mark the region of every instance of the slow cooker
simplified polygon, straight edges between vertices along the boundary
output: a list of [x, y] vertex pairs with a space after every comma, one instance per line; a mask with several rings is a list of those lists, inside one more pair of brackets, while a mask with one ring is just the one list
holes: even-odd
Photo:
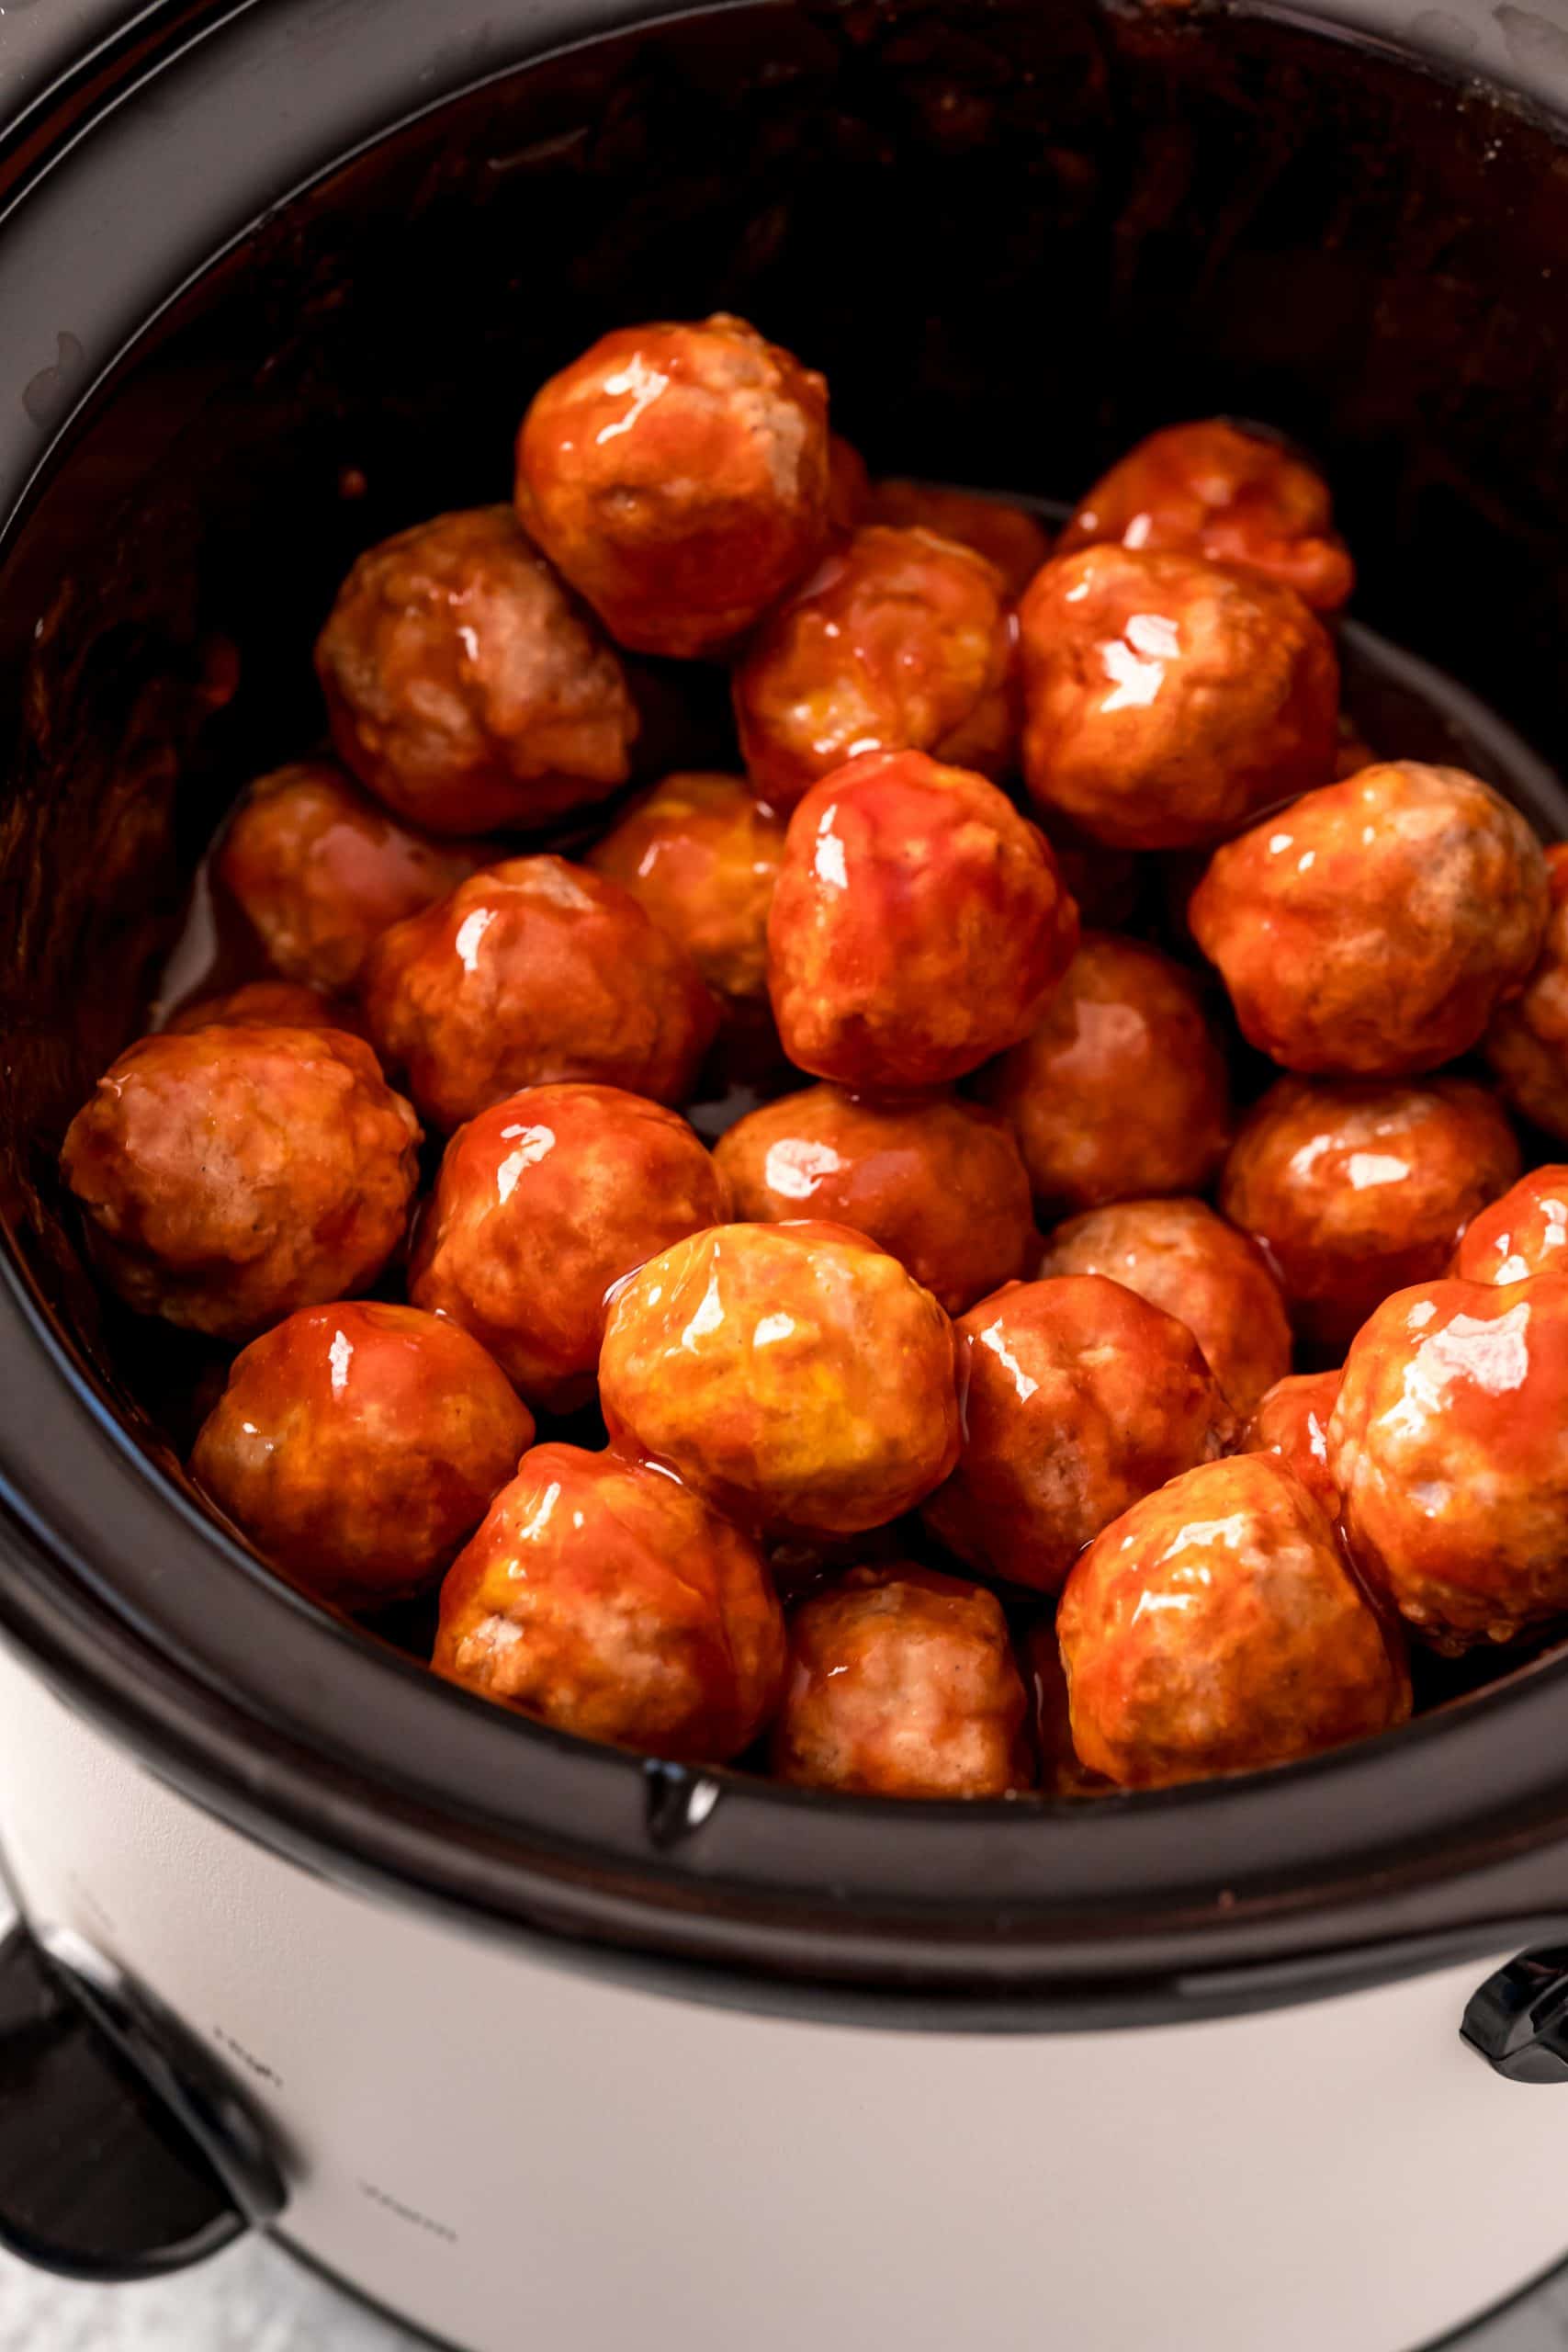
[[0, 2237], [44, 2264], [107, 2278], [179, 2266], [259, 2225], [414, 2326], [473, 2352], [657, 2346], [1072, 2346], [1076, 2352], [1402, 2352], [1462, 2324], [1560, 2259], [1568, 2232], [1568, 1657], [1547, 1654], [1387, 1738], [1274, 1772], [1147, 1796], [953, 1806], [830, 1799], [587, 1747], [506, 1718], [303, 1602], [199, 1512], [158, 1402], [157, 1341], [107, 1316], [82, 1267], [52, 1170], [65, 1120], [137, 1023], [202, 845], [237, 784], [310, 738], [309, 639], [356, 548], [425, 512], [491, 496], [528, 390], [609, 322], [736, 309], [829, 372], [838, 420], [887, 467], [1059, 496], [1153, 424], [1217, 411], [1271, 419], [1325, 458], [1361, 567], [1362, 658], [1427, 729], [1564, 833], [1568, 799], [1548, 765], [1568, 709], [1568, 19], [1560, 6], [1401, 0], [736, 0], [675, 13], [634, 0], [13, 0], [0, 23], [0, 1841], [24, 1923], [0, 1958]]

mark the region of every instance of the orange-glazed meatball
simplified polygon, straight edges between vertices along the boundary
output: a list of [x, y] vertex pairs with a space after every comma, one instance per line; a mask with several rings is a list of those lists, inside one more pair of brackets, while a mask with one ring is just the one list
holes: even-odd
[[1192, 556], [1097, 546], [1055, 559], [1038, 573], [1019, 607], [1024, 702], [1023, 767], [1030, 792], [1041, 811], [1065, 819], [1094, 840], [1128, 849], [1167, 849], [1213, 842], [1264, 810], [1328, 779], [1335, 772], [1338, 678], [1337, 659], [1326, 631], [1291, 589]]
[[996, 1114], [948, 1094], [879, 1105], [822, 1084], [782, 1097], [743, 1117], [718, 1140], [715, 1156], [731, 1188], [737, 1217], [759, 1223], [818, 1217], [863, 1232], [897, 1259], [953, 1315], [1022, 1271], [1034, 1231], [1029, 1183], [1010, 1132]]
[[913, 1506], [953, 1469], [960, 1442], [953, 1329], [936, 1301], [891, 1257], [858, 1233], [827, 1222], [779, 1225], [739, 1224], [699, 1234], [655, 1257], [620, 1289], [612, 1306], [600, 1363], [601, 1402], [614, 1440], [663, 1463], [740, 1521], [779, 1532], [851, 1534], [879, 1526]]
[[1290, 1370], [1292, 1336], [1280, 1286], [1256, 1245], [1199, 1200], [1179, 1197], [1111, 1204], [1068, 1220], [1049, 1236], [1037, 1269], [1041, 1277], [1095, 1273], [1122, 1283], [1183, 1322], [1197, 1340], [1211, 1370], [1235, 1412], [1245, 1419], [1266, 1391]]
[[813, 787], [791, 820], [769, 923], [769, 988], [786, 1057], [802, 1069], [848, 1088], [896, 1091], [946, 1084], [1027, 1035], [1077, 944], [1077, 915], [1043, 837], [984, 778], [910, 752], [866, 755]]
[[1548, 915], [1547, 867], [1527, 820], [1486, 785], [1461, 770], [1401, 761], [1371, 766], [1348, 780], [1325, 786], [1217, 851], [1188, 904], [1195, 941], [1221, 971], [1245, 1036], [1289, 1069], [1394, 1078], [1426, 1072], [1466, 1051], [1479, 1040], [1497, 1002], [1520, 989], [1539, 954]]
[[1117, 1283], [1092, 1274], [1008, 1284], [958, 1320], [956, 1327], [967, 1384], [964, 1445], [954, 1475], [923, 1507], [927, 1522], [938, 1537], [975, 1569], [1044, 1591], [1058, 1592], [1081, 1547], [1128, 1506], [1180, 1472], [1224, 1451], [1236, 1424], [1190, 1329], [1172, 1316]]
[[1412, 1697], [1402, 1642], [1355, 1580], [1321, 1505], [1293, 1474], [1271, 1454], [1247, 1453], [1195, 1468], [1135, 1505], [1100, 1535], [1072, 1570], [1056, 1617], [1068, 1684], [1073, 1743], [1082, 1761], [1125, 1787], [1157, 1786], [1296, 1759], [1391, 1727], [1408, 1717]]
[[497, 1365], [464, 1330], [410, 1306], [374, 1303], [322, 1305], [298, 1311], [250, 1344], [236, 1360], [221, 1397], [198, 1434], [189, 1464], [194, 1477], [275, 1566], [318, 1599], [350, 1609], [374, 1606], [417, 1592], [438, 1579], [534, 1439], [534, 1422]]
[[1485, 1037], [1483, 1050], [1499, 1091], [1515, 1110], [1560, 1141], [1568, 1142], [1568, 843], [1554, 843], [1546, 849], [1551, 910], [1540, 956], [1521, 993], [1497, 1009]]
[[1332, 526], [1329, 489], [1321, 477], [1280, 443], [1218, 418], [1164, 428], [1139, 444], [1099, 481], [1070, 517], [1058, 544], [1062, 553], [1103, 541], [1133, 548], [1192, 554], [1259, 573], [1292, 589], [1317, 612], [1333, 613], [1348, 600], [1355, 579], [1351, 559]]
[[507, 509], [493, 507], [447, 514], [399, 535], [361, 555], [344, 583], [316, 646], [316, 661], [337, 754], [371, 791], [396, 813], [441, 834], [532, 827], [604, 797], [627, 779], [638, 718], [620, 662]]
[[784, 1666], [784, 1633], [781, 1608], [754, 1544], [676, 1479], [620, 1456], [549, 1442], [529, 1451], [444, 1581], [433, 1667], [442, 1676], [563, 1731], [681, 1760], [723, 1762], [749, 1747], [777, 1703]]
[[1067, 1690], [1054, 1619], [1046, 1619], [1031, 1627], [1022, 1645], [1031, 1698], [1034, 1743], [1038, 1758], [1041, 1791], [1048, 1796], [1071, 1797], [1103, 1794], [1115, 1785], [1080, 1762], [1072, 1743]]
[[885, 1567], [859, 1567], [797, 1607], [789, 1624], [789, 1658], [782, 1703], [771, 1736], [770, 1763], [774, 1777], [797, 1785], [903, 1798], [992, 1798], [1030, 1784], [1023, 1733], [1027, 1702], [1001, 1608], [994, 1595], [969, 1582], [902, 1562]]
[[1450, 1279], [1404, 1290], [1383, 1302], [1351, 1347], [1328, 1434], [1328, 1464], [1343, 1497], [1342, 1523], [1354, 1557], [1426, 1642], [1451, 1653], [1484, 1640], [1506, 1641], [1529, 1625], [1568, 1611], [1568, 1280], [1555, 1273], [1496, 1286]]
[[559, 1083], [524, 1090], [490, 1107], [459, 1129], [447, 1147], [436, 1187], [421, 1222], [408, 1289], [416, 1305], [449, 1318], [480, 1341], [529, 1402], [556, 1411], [574, 1409], [591, 1396], [612, 1285], [677, 1239], [728, 1219], [729, 1191], [708, 1152], [682, 1118], [656, 1103], [609, 1086]]
[[784, 823], [760, 805], [742, 780], [717, 773], [677, 773], [665, 779], [596, 844], [586, 860], [591, 868], [631, 892], [656, 923], [683, 944], [707, 986], [725, 1005], [740, 1010], [760, 1004], [766, 996], [767, 921], [784, 849]]
[[299, 1307], [342, 1297], [371, 1284], [402, 1240], [415, 1185], [420, 1127], [411, 1105], [388, 1087], [368, 1046], [341, 1031], [207, 1027], [142, 1038], [118, 1059], [69, 1126], [62, 1156], [62, 1176], [86, 1214], [95, 1259], [113, 1288], [132, 1308], [226, 1340], [245, 1340]]
[[611, 332], [538, 390], [524, 420], [517, 447], [516, 504], [524, 525], [623, 645], [649, 653], [691, 656], [715, 651], [751, 626], [807, 570], [820, 550], [828, 528], [829, 469], [826, 382], [738, 318], [717, 313], [702, 323], [659, 323]]
[[247, 1028], [251, 1027], [338, 1030], [363, 1036], [363, 1024], [356, 1006], [342, 998], [331, 998], [303, 983], [283, 980], [259, 980], [243, 984], [233, 989], [185, 1005], [164, 1023], [165, 1034], [175, 1035], [209, 1027]]
[[734, 675], [734, 705], [747, 771], [760, 797], [775, 808], [792, 809], [810, 786], [859, 754], [874, 750], [931, 752], [936, 758], [997, 773], [1005, 765], [1014, 730], [1011, 690], [1015, 636], [1001, 573], [971, 548], [927, 531], [868, 527], [830, 553], [805, 586], [762, 625]]
[[865, 519], [900, 530], [919, 528], [975, 549], [1001, 572], [1008, 595], [1015, 601], [1053, 551], [1050, 536], [1032, 513], [998, 497], [905, 479], [888, 477], [872, 485]]
[[1121, 1199], [1205, 1190], [1224, 1159], [1231, 1131], [1228, 1069], [1191, 977], [1156, 949], [1131, 940], [1091, 932], [1083, 942], [1032, 1032], [984, 1075], [980, 1091], [1012, 1125], [1042, 1213], [1057, 1216]]
[[510, 860], [474, 876], [436, 905], [386, 932], [371, 949], [362, 978], [362, 998], [370, 1032], [387, 1062], [406, 1070], [413, 1098], [433, 1125], [447, 1132], [520, 1086], [567, 1080], [602, 1082], [671, 1103], [686, 1099], [716, 1026], [717, 1011], [686, 952], [619, 886], [551, 854]]
[[1220, 1203], [1224, 1215], [1262, 1247], [1280, 1279], [1300, 1337], [1338, 1353], [1390, 1292], [1443, 1272], [1469, 1220], [1512, 1184], [1520, 1170], [1517, 1147], [1503, 1111], [1482, 1087], [1460, 1080], [1437, 1079], [1419, 1085], [1356, 1080], [1280, 1080], [1264, 1096], [1241, 1128], [1222, 1179]]
[[1568, 1273], [1568, 1166], [1551, 1163], [1529, 1171], [1469, 1223], [1456, 1252], [1452, 1271], [1461, 1279], [1506, 1285], [1541, 1273]]
[[1274, 1454], [1309, 1488], [1330, 1514], [1337, 1517], [1340, 1496], [1327, 1467], [1327, 1428], [1342, 1379], [1340, 1368], [1321, 1373], [1289, 1376], [1277, 1381], [1261, 1398], [1242, 1436], [1241, 1452]]
[[385, 929], [441, 898], [484, 861], [477, 847], [429, 841], [393, 820], [326, 762], [306, 762], [280, 769], [253, 785], [224, 834], [216, 862], [217, 881], [243, 915], [276, 972], [329, 992], [353, 987], [370, 944]]
[[868, 469], [859, 450], [840, 433], [829, 434], [829, 481], [828, 519], [832, 531], [848, 537], [869, 518], [871, 490]]

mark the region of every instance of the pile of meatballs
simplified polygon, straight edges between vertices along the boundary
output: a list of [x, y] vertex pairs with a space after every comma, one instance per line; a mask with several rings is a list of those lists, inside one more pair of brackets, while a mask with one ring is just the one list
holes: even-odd
[[[824, 379], [739, 319], [612, 332], [537, 390], [521, 424], [513, 503], [440, 515], [364, 552], [341, 587], [315, 650], [332, 748], [252, 784], [213, 852], [215, 885], [254, 951], [245, 984], [188, 1005], [119, 1057], [69, 1128], [62, 1161], [97, 1270], [121, 1300], [230, 1350], [188, 1468], [215, 1511], [283, 1576], [327, 1606], [364, 1615], [438, 1592], [434, 1671], [536, 1723], [669, 1759], [749, 1765], [798, 1785], [911, 1798], [1101, 1794], [1280, 1763], [1399, 1724], [1411, 1711], [1410, 1654], [1529, 1642], [1568, 1612], [1568, 1170], [1547, 1158], [1568, 1136], [1568, 859], [1473, 775], [1373, 753], [1341, 710], [1335, 627], [1354, 577], [1322, 479], [1282, 442], [1218, 419], [1158, 431], [1090, 488], [1058, 537], [1001, 500], [871, 476], [829, 424]], [[728, 679], [729, 769], [680, 764], [681, 684]]]

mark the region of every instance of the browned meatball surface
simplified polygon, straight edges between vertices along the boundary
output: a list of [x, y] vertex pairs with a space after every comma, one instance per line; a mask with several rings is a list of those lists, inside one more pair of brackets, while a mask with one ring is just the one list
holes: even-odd
[[400, 815], [441, 834], [531, 828], [609, 793], [627, 779], [637, 717], [620, 662], [506, 507], [496, 506], [442, 514], [367, 551], [352, 569], [317, 643], [316, 659], [336, 752], [377, 797]]
[[1260, 1399], [1242, 1436], [1240, 1451], [1275, 1454], [1311, 1490], [1331, 1516], [1338, 1517], [1340, 1493], [1327, 1467], [1327, 1428], [1342, 1381], [1340, 1368], [1321, 1373], [1286, 1376], [1274, 1384]]
[[518, 1087], [569, 1079], [604, 1083], [674, 1104], [686, 1099], [716, 1025], [717, 1009], [682, 944], [655, 925], [642, 907], [615, 884], [551, 854], [510, 860], [477, 874], [436, 905], [384, 933], [367, 959], [361, 995], [370, 1032], [389, 1065], [406, 1070], [412, 1096], [433, 1125], [447, 1132]]
[[1511, 1283], [1540, 1273], [1568, 1273], [1568, 1166], [1553, 1163], [1531, 1170], [1469, 1223], [1456, 1252], [1452, 1271], [1460, 1278], [1495, 1284]]
[[683, 1119], [656, 1103], [606, 1085], [558, 1084], [525, 1089], [494, 1104], [460, 1128], [447, 1147], [434, 1193], [423, 1216], [410, 1275], [410, 1295], [418, 1306], [448, 1317], [479, 1340], [529, 1401], [555, 1411], [573, 1409], [591, 1396], [613, 1285], [638, 1265], [689, 1234], [728, 1220], [729, 1190], [709, 1154]]
[[1096, 546], [1053, 560], [1035, 578], [1019, 607], [1024, 701], [1023, 766], [1031, 795], [1046, 816], [1057, 815], [1097, 841], [1126, 849], [1167, 849], [1213, 842], [1266, 808], [1328, 780], [1335, 772], [1339, 672], [1332, 644], [1322, 626], [1290, 588], [1190, 556]]
[[1188, 905], [1193, 937], [1221, 972], [1247, 1038], [1292, 1071], [1389, 1077], [1421, 1074], [1478, 1043], [1497, 1003], [1520, 989], [1540, 950], [1548, 914], [1548, 873], [1539, 842], [1523, 817], [1489, 786], [1462, 770], [1403, 762], [1382, 763], [1307, 794], [1288, 809], [1218, 849]]
[[785, 825], [760, 805], [743, 780], [724, 775], [685, 772], [670, 775], [630, 811], [590, 852], [586, 864], [635, 896], [653, 921], [684, 946], [709, 989], [727, 1008], [746, 1012], [766, 1002], [767, 921], [784, 851]]
[[829, 478], [828, 519], [831, 531], [843, 537], [852, 534], [870, 515], [871, 483], [865, 461], [854, 445], [836, 431], [829, 434]]
[[372, 1283], [402, 1240], [415, 1185], [419, 1125], [411, 1105], [387, 1086], [367, 1045], [339, 1031], [207, 1027], [142, 1038], [118, 1059], [70, 1125], [62, 1157], [62, 1174], [86, 1216], [95, 1259], [112, 1287], [135, 1310], [227, 1340], [246, 1340], [298, 1307], [345, 1296]]
[[1126, 1787], [1156, 1786], [1292, 1760], [1390, 1727], [1408, 1717], [1412, 1697], [1402, 1644], [1355, 1579], [1320, 1504], [1284, 1464], [1269, 1454], [1249, 1453], [1195, 1468], [1135, 1505], [1100, 1535], [1072, 1570], [1056, 1618], [1069, 1691], [1073, 1744], [1082, 1761]]
[[829, 469], [825, 382], [738, 317], [719, 313], [700, 323], [660, 323], [615, 330], [539, 389], [524, 420], [517, 447], [516, 504], [526, 528], [624, 645], [646, 652], [691, 657], [722, 648], [752, 625], [814, 561], [828, 532]]
[[770, 1765], [775, 1777], [798, 1785], [903, 1798], [991, 1798], [1029, 1784], [1023, 1731], [1027, 1702], [1001, 1609], [994, 1595], [971, 1583], [901, 1562], [886, 1567], [859, 1567], [796, 1608], [789, 1624], [789, 1659], [783, 1701], [771, 1735]]
[[250, 1028], [254, 1027], [339, 1030], [363, 1038], [363, 1022], [357, 1007], [351, 1001], [328, 996], [303, 983], [283, 980], [257, 980], [184, 1005], [163, 1024], [166, 1034], [176, 1035], [210, 1027]]
[[222, 1396], [197, 1435], [189, 1467], [195, 1478], [274, 1566], [319, 1599], [351, 1609], [374, 1606], [423, 1590], [440, 1577], [533, 1441], [535, 1424], [498, 1366], [479, 1344], [452, 1324], [403, 1305], [340, 1303], [301, 1309], [251, 1343], [235, 1361]]
[[1512, 1184], [1520, 1169], [1517, 1147], [1504, 1113], [1484, 1089], [1462, 1080], [1435, 1079], [1423, 1084], [1292, 1079], [1277, 1081], [1245, 1121], [1225, 1167], [1219, 1201], [1227, 1218], [1259, 1243], [1280, 1279], [1300, 1336], [1336, 1353], [1345, 1348], [1376, 1306], [1393, 1291], [1443, 1272], [1469, 1220]]
[[1153, 946], [1107, 934], [1089, 933], [1083, 941], [1031, 1035], [984, 1073], [979, 1091], [1013, 1127], [1042, 1214], [1056, 1216], [1129, 1197], [1201, 1192], [1210, 1184], [1224, 1156], [1232, 1131], [1226, 1063], [1191, 976]]
[[1005, 1287], [959, 1319], [956, 1326], [966, 1382], [964, 1442], [956, 1469], [923, 1509], [930, 1528], [970, 1566], [1021, 1585], [1058, 1592], [1080, 1549], [1124, 1509], [1177, 1474], [1224, 1451], [1236, 1425], [1190, 1329], [1173, 1317], [1122, 1285], [1096, 1275], [1070, 1275]]
[[1499, 1091], [1514, 1110], [1561, 1142], [1568, 1142], [1568, 843], [1553, 843], [1545, 850], [1551, 903], [1542, 952], [1521, 993], [1498, 1008], [1491, 1022], [1483, 1047]]
[[887, 478], [872, 484], [865, 520], [901, 530], [920, 528], [971, 548], [995, 566], [1001, 574], [1010, 598], [1017, 599], [1053, 551], [1049, 533], [1031, 512], [998, 496], [900, 478]]
[[1267, 1389], [1289, 1373], [1292, 1335], [1280, 1286], [1257, 1246], [1199, 1200], [1179, 1197], [1112, 1204], [1066, 1221], [1049, 1236], [1037, 1269], [1039, 1275], [1099, 1274], [1119, 1283], [1177, 1317], [1191, 1331], [1229, 1404], [1239, 1417], [1251, 1413]]
[[436, 1673], [558, 1729], [681, 1760], [723, 1762], [750, 1745], [777, 1704], [784, 1666], [784, 1618], [762, 1562], [752, 1543], [672, 1477], [618, 1456], [551, 1442], [530, 1451], [445, 1580], [433, 1664]]

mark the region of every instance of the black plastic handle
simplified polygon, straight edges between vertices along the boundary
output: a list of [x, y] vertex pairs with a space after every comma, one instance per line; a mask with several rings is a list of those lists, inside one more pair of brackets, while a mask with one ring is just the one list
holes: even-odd
[[209, 2052], [89, 1947], [63, 1932], [41, 1941], [18, 1926], [0, 1947], [0, 2243], [34, 2265], [77, 2278], [121, 2282], [185, 2268], [209, 2256], [281, 2211], [286, 2195], [281, 2173], [254, 2115]]

